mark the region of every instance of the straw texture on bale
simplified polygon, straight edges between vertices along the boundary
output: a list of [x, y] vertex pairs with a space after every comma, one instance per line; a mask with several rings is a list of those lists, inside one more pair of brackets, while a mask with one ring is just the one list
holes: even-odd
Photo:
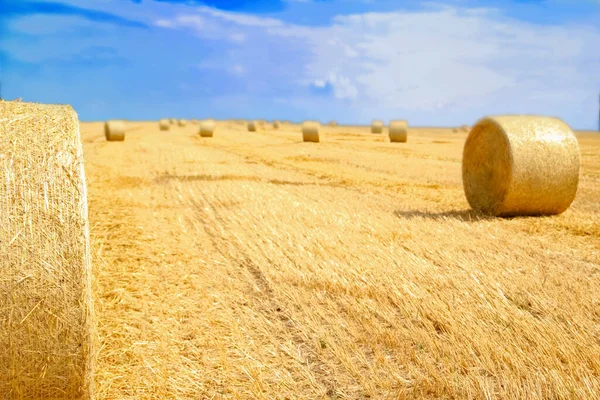
[[389, 137], [391, 142], [407, 142], [407, 121], [403, 120], [394, 120], [390, 121], [389, 128]]
[[125, 137], [125, 122], [116, 120], [105, 121], [105, 136], [107, 141], [123, 141]]
[[304, 142], [314, 142], [318, 143], [320, 140], [319, 135], [319, 131], [320, 123], [313, 121], [305, 121], [302, 125], [302, 133]]
[[575, 197], [578, 185], [580, 168], [580, 155], [578, 142], [570, 127], [558, 118], [535, 116], [496, 116], [483, 118], [473, 126], [464, 146], [462, 168], [463, 185], [466, 197], [471, 207], [486, 214], [498, 216], [541, 215], [550, 215], [563, 213], [570, 205]]
[[200, 125], [199, 132], [201, 137], [213, 137], [213, 134], [216, 126], [216, 122], [213, 120], [208, 119], [210, 120], [205, 120], [200, 123]]
[[83, 156], [77, 115], [71, 107], [0, 101], [0, 399], [88, 399], [92, 398], [93, 354], [93, 330], [88, 215]]
[[168, 131], [170, 128], [169, 120], [165, 119], [161, 119], [159, 122], [159, 129], [162, 131]]
[[183, 127], [187, 125], [187, 121], [182, 119], [181, 118], [178, 122], [178, 125], [181, 127]]
[[257, 131], [257, 127], [258, 127], [257, 121], [248, 121], [247, 125], [248, 131], [253, 132]]
[[384, 125], [382, 121], [378, 120], [373, 120], [371, 126], [371, 133], [382, 133], [383, 131], [383, 127]]

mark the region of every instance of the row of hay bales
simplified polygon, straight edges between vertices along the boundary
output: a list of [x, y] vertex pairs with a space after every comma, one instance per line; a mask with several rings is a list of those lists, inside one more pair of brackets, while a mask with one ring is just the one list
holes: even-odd
[[[77, 115], [71, 107], [0, 101], [0, 255], [0, 310], [10, 310], [0, 313], [0, 399], [93, 399], [95, 343], [87, 195], [83, 152]], [[558, 214], [566, 210], [575, 198], [580, 175], [580, 153], [577, 139], [567, 124], [556, 118], [524, 116], [484, 117], [475, 124], [465, 142], [462, 163], [462, 177], [466, 198], [472, 207], [487, 214], [501, 216]], [[305, 123], [307, 136], [315, 135], [317, 123]], [[201, 122], [201, 130], [214, 131], [214, 120]]]

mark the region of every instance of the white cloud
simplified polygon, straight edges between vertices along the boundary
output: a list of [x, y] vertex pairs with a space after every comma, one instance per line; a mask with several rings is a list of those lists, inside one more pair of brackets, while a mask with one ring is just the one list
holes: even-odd
[[237, 76], [243, 76], [246, 72], [245, 68], [242, 65], [236, 64], [229, 69], [230, 73]]

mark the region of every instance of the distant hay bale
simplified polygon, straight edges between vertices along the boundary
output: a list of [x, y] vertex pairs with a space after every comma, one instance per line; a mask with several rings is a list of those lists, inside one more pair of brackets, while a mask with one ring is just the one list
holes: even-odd
[[463, 185], [466, 197], [471, 207], [486, 214], [498, 216], [541, 215], [559, 214], [566, 210], [574, 200], [578, 186], [580, 167], [580, 154], [577, 139], [568, 125], [557, 118], [537, 116], [497, 116], [483, 118], [474, 125], [464, 145], [462, 168]]
[[382, 133], [383, 131], [383, 127], [384, 125], [382, 121], [378, 120], [373, 120], [371, 124], [371, 133]]
[[181, 119], [179, 120], [178, 121], [178, 125], [181, 127], [185, 127], [187, 124], [187, 120]]
[[0, 101], [0, 216], [0, 399], [92, 399], [94, 353], [88, 213], [83, 154], [77, 116], [72, 107]]
[[407, 142], [407, 121], [403, 120], [392, 120], [389, 124], [389, 134], [390, 142]]
[[107, 141], [123, 141], [125, 137], [125, 122], [120, 120], [111, 120], [105, 122], [105, 136]]
[[170, 124], [175, 124], [176, 122], [177, 121], [173, 118], [170, 118], [169, 120]]
[[248, 131], [252, 132], [256, 132], [258, 127], [258, 125], [257, 121], [253, 120], [252, 121], [248, 121], [247, 124]]
[[331, 127], [337, 127], [338, 125], [337, 121], [333, 120], [329, 122], [328, 123], [327, 125]]
[[275, 129], [279, 129], [281, 125], [280, 121], [277, 120], [273, 122], [273, 128]]
[[168, 131], [170, 128], [169, 120], [165, 119], [161, 119], [159, 122], [159, 129], [162, 131]]
[[216, 126], [216, 122], [211, 119], [201, 121], [199, 131], [201, 137], [213, 137], [213, 134]]
[[319, 134], [319, 130], [320, 124], [314, 121], [305, 121], [302, 125], [302, 133], [304, 142], [316, 142], [316, 143], [320, 142]]
[[461, 125], [460, 130], [466, 133], [468, 133], [469, 132], [471, 128], [467, 125]]

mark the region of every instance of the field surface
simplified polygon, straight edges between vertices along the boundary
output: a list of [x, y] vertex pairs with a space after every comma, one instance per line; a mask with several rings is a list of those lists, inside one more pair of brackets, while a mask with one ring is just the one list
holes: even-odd
[[105, 142], [102, 123], [81, 124], [86, 162], [94, 267], [95, 308], [99, 343], [95, 385], [97, 399], [600, 399], [600, 135], [578, 133], [583, 160], [578, 196], [568, 212], [556, 217], [502, 219], [481, 217], [470, 211], [461, 186], [461, 155], [466, 133], [443, 129], [410, 129], [408, 143], [388, 143], [387, 134], [371, 134], [368, 127], [325, 128], [321, 144], [302, 143], [299, 125], [248, 132], [244, 124], [220, 122], [213, 138], [200, 138], [194, 124], [160, 133], [157, 122], [129, 123], [125, 142]]

